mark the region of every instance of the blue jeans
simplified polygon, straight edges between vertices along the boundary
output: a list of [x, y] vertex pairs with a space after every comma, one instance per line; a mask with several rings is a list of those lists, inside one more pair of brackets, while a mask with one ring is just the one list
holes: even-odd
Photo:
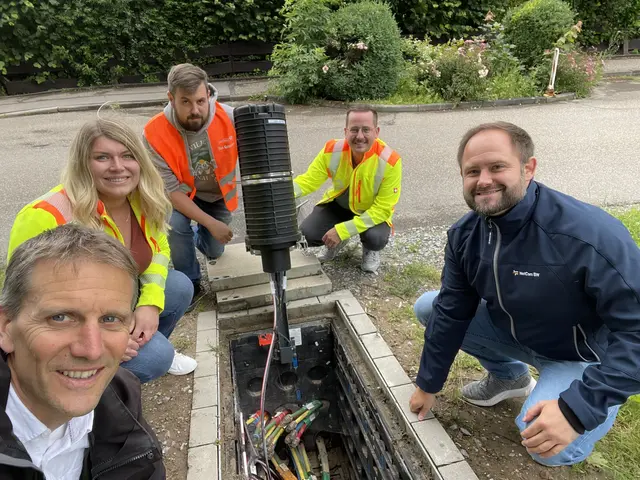
[[193, 295], [193, 284], [183, 273], [173, 270], [169, 270], [165, 287], [165, 307], [159, 318], [158, 330], [146, 344], [138, 351], [138, 355], [127, 362], [122, 363], [121, 366], [129, 370], [137, 376], [142, 384], [148, 382], [166, 374], [171, 366], [176, 351], [168, 339], [189, 305]]
[[[484, 299], [479, 305], [475, 315], [468, 328], [461, 347], [463, 351], [477, 358], [485, 369], [497, 377], [503, 379], [516, 379], [528, 372], [527, 364], [535, 367], [539, 373], [539, 378], [536, 386], [525, 402], [515, 422], [521, 433], [530, 423], [521, 421], [526, 412], [537, 403], [544, 400], [557, 400], [561, 392], [567, 389], [574, 380], [582, 378], [583, 371], [591, 364], [582, 362], [553, 360], [542, 356], [518, 342], [508, 333], [496, 328], [491, 320]], [[596, 442], [602, 438], [612, 427], [620, 406], [610, 408], [605, 422], [596, 428], [581, 435], [561, 452], [552, 457], [542, 458], [535, 454], [530, 455], [536, 462], [549, 466], [571, 465], [585, 460], [591, 453]], [[433, 304], [439, 292], [433, 291], [424, 294], [417, 300], [414, 309], [417, 318], [425, 327], [431, 313]]]
[[[195, 247], [209, 259], [217, 259], [224, 253], [224, 245], [215, 240], [207, 228], [199, 224], [192, 230], [191, 219], [174, 209], [169, 222], [171, 228], [168, 235], [168, 239], [171, 250], [171, 258], [174, 268], [183, 273], [193, 282], [199, 282], [201, 278], [201, 271], [196, 255]], [[206, 202], [194, 197], [194, 203], [207, 214], [224, 223], [229, 225], [232, 217], [223, 200], [215, 202]]]

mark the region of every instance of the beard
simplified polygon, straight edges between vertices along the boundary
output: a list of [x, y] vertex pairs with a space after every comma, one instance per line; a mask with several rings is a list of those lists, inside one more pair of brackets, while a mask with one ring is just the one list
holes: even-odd
[[[485, 187], [481, 189], [473, 188], [472, 190], [464, 192], [464, 198], [469, 208], [480, 215], [487, 216], [495, 216], [509, 210], [522, 200], [526, 194], [527, 182], [525, 179], [524, 172], [522, 172], [520, 182], [512, 186], [508, 187], [503, 184], [494, 184], [489, 187]], [[500, 196], [496, 202], [486, 202], [482, 201], [482, 196], [480, 201], [476, 201], [476, 194], [496, 190], [500, 190], [495, 194]]]
[[206, 118], [202, 116], [198, 115], [189, 115], [185, 121], [180, 121], [181, 126], [186, 130], [195, 132], [200, 130], [206, 122]]

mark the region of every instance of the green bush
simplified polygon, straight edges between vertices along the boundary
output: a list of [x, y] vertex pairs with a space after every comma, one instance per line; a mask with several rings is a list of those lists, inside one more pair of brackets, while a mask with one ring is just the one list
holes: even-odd
[[[602, 60], [598, 54], [582, 51], [575, 49], [570, 49], [562, 52], [559, 59], [554, 86], [555, 93], [571, 92], [580, 97], [584, 97], [589, 94], [601, 76], [602, 70]], [[551, 52], [546, 55], [544, 60], [535, 70], [534, 74], [538, 87], [543, 90], [547, 87], [550, 78], [553, 56]]]
[[542, 60], [544, 51], [552, 47], [559, 37], [567, 31], [574, 22], [574, 14], [569, 5], [561, 0], [530, 0], [521, 6], [509, 11], [504, 19], [506, 39], [515, 46], [514, 53], [526, 66], [534, 66]]
[[329, 40], [326, 50], [331, 59], [327, 64], [329, 68], [326, 75], [325, 94], [330, 98], [349, 101], [365, 98], [375, 99], [384, 97], [394, 92], [397, 87], [402, 66], [402, 47], [400, 33], [396, 22], [388, 6], [383, 4], [366, 1], [347, 5], [332, 14], [329, 20]]
[[577, 14], [577, 18], [583, 22], [584, 27], [580, 37], [581, 43], [588, 45], [596, 45], [602, 42], [620, 43], [624, 37], [632, 38], [640, 34], [640, 0], [609, 0], [605, 1], [583, 0], [571, 0], [572, 5]]
[[481, 100], [485, 98], [488, 85], [488, 68], [482, 62], [482, 53], [486, 49], [486, 45], [477, 44], [471, 40], [461, 44], [452, 42], [439, 48], [439, 53], [433, 61], [425, 65], [428, 74], [424, 80], [425, 85], [447, 101], [456, 103], [463, 101]]
[[81, 84], [102, 84], [114, 82], [121, 75], [147, 75], [160, 71], [166, 71], [174, 63], [187, 60], [192, 53], [205, 46], [241, 40], [274, 41], [283, 26], [278, 10], [284, 1], [237, 0], [233, 2], [219, 0], [204, 0], [197, 2], [186, 0], [139, 0], [135, 2], [128, 0], [41, 0], [37, 2], [26, 0], [15, 0], [10, 2], [0, 2], [0, 73], [5, 73], [8, 66], [31, 62], [40, 70], [35, 79], [40, 81], [54, 76], [79, 78]]
[[512, 69], [500, 73], [491, 77], [488, 88], [487, 98], [491, 100], [528, 97], [540, 95], [542, 93], [542, 89], [538, 87], [534, 78], [524, 74], [518, 69]]
[[377, 99], [392, 94], [397, 87], [402, 70], [402, 44], [398, 28], [388, 6], [368, 1], [344, 5], [336, 11], [331, 8], [336, 4], [335, 0], [288, 0], [283, 11], [287, 21], [283, 36], [284, 41], [277, 45], [272, 56], [273, 66], [269, 76], [275, 77], [275, 91], [290, 102], [301, 103], [316, 97], [325, 97], [337, 100]]

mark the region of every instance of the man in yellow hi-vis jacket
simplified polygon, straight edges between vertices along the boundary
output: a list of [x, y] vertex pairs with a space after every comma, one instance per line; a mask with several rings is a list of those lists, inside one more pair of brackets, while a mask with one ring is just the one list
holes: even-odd
[[402, 173], [402, 157], [378, 138], [377, 111], [366, 107], [357, 107], [349, 110], [346, 117], [345, 138], [328, 141], [304, 174], [297, 176], [294, 180], [296, 198], [316, 191], [330, 177], [332, 185], [324, 194], [322, 199], [301, 225], [302, 233], [310, 246], [323, 246], [318, 258], [322, 262], [333, 260], [341, 249], [352, 236], [359, 235], [363, 246], [362, 270], [375, 273], [380, 265], [380, 252], [387, 244], [392, 226], [391, 221], [395, 207], [400, 197]]

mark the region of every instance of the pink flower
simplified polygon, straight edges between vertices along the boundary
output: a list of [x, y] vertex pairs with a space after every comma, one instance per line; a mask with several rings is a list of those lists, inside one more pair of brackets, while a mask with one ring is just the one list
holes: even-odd
[[322, 69], [325, 74], [327, 73], [329, 69], [328, 65], [325, 64], [322, 68]]
[[363, 42], [359, 42], [356, 44], [356, 48], [360, 50], [366, 50], [368, 49], [367, 45]]

